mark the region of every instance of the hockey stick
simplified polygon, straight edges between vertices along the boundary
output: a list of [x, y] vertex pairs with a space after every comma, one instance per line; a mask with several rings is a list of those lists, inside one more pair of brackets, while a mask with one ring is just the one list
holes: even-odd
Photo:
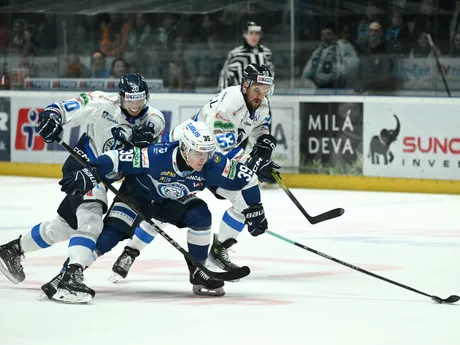
[[[146, 216], [141, 212], [122, 194], [110, 184], [103, 182], [108, 189], [123, 202], [132, 209], [145, 221], [155, 228], [156, 231], [188, 259], [193, 265], [197, 266], [209, 276], [226, 281], [230, 281], [237, 280], [249, 275], [250, 271], [249, 267], [245, 266], [225, 272], [215, 272], [210, 270], [191, 256], [191, 254], [183, 248], [165, 232], [157, 226]], [[61, 138], [57, 142], [73, 157], [84, 167], [91, 170], [93, 169], [90, 164], [75, 151], [66, 143]]]
[[411, 291], [431, 298], [434, 302], [441, 303], [454, 303], [460, 300], [460, 297], [456, 295], [452, 295], [445, 299], [443, 299], [437, 296], [428, 294], [420, 291], [413, 288], [368, 271], [348, 263], [340, 260], [296, 242], [276, 233], [268, 230], [265, 232], [277, 238], [301, 248], [318, 255], [335, 262], [348, 267], [357, 271], [398, 286]]
[[270, 172], [276, 181], [289, 197], [311, 224], [315, 224], [338, 217], [344, 214], [345, 210], [342, 208], [337, 208], [323, 213], [316, 216], [310, 216], [303, 207], [298, 201], [281, 179], [278, 173], [274, 171]]
[[435, 47], [430, 34], [427, 34], [427, 38], [430, 46], [433, 52], [438, 70], [441, 75], [443, 83], [445, 87], [445, 89], [448, 95], [448, 97], [451, 97], [451, 93], [441, 65], [439, 61], [439, 58]]

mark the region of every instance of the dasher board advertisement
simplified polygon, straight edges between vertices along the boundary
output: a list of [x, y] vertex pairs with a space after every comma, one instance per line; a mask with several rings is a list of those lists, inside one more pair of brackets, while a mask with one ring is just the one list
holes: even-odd
[[365, 103], [364, 110], [364, 146], [363, 150], [364, 160], [364, 175], [369, 176], [432, 179], [460, 180], [460, 127], [459, 104], [441, 104], [433, 102], [434, 103], [395, 103]]

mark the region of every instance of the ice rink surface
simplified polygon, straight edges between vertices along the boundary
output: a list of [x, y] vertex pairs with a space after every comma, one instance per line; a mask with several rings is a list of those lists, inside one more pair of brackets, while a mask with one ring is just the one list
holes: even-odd
[[[238, 283], [226, 283], [226, 296], [219, 298], [193, 296], [184, 260], [172, 246], [159, 236], [141, 253], [125, 281], [113, 285], [108, 279], [112, 265], [123, 249], [122, 243], [85, 272], [86, 284], [96, 290], [96, 296], [89, 305], [67, 305], [36, 299], [41, 293], [40, 286], [56, 275], [67, 254], [66, 243], [28, 254], [23, 262], [27, 278], [21, 285], [13, 285], [1, 274], [0, 279], [0, 345], [58, 344], [63, 345], [107, 344], [112, 345], [175, 344], [250, 345], [388, 345], [392, 344], [417, 345], [460, 345], [460, 304], [448, 305], [434, 304], [431, 299], [352, 270], [266, 234], [253, 239], [245, 229], [232, 255], [234, 262], [248, 265], [253, 272]], [[313, 215], [341, 206], [347, 211], [341, 218], [311, 226], [281, 189], [272, 189], [261, 192], [270, 230], [334, 257], [425, 292], [445, 298], [452, 294], [460, 294], [460, 196], [308, 190], [292, 190], [309, 213]], [[39, 222], [52, 219], [62, 196], [56, 179], [0, 177], [0, 244], [16, 238]], [[209, 203], [216, 232], [222, 214], [229, 204], [204, 191], [201, 196]], [[186, 231], [170, 227], [165, 231], [186, 247]]]

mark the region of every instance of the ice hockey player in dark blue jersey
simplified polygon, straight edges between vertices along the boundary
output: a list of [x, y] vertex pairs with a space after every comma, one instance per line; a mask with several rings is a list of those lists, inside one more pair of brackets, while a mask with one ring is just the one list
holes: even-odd
[[[127, 176], [119, 190], [158, 226], [162, 228], [169, 223], [181, 228], [188, 228], [187, 237], [189, 252], [196, 260], [205, 263], [207, 259], [211, 240], [211, 214], [205, 202], [194, 195], [205, 188], [218, 189], [220, 194], [225, 194], [228, 200], [245, 215], [249, 232], [254, 236], [264, 233], [268, 226], [261, 200], [257, 177], [246, 165], [227, 159], [224, 155], [215, 152], [216, 144], [206, 123], [189, 120], [178, 142], [150, 145], [146, 148], [135, 148], [125, 151], [108, 151], [95, 160], [96, 176], [87, 169], [83, 169], [74, 179], [67, 178], [60, 181], [63, 191], [69, 194], [83, 194], [103, 176], [114, 173], [122, 173]], [[116, 198], [104, 222], [104, 229], [98, 239], [95, 252], [99, 256], [109, 251], [118, 243], [127, 238], [132, 237], [125, 248], [126, 255], [120, 256], [118, 266], [126, 268], [126, 273], [141, 250], [155, 238], [156, 232], [154, 227], [139, 218], [134, 210]], [[223, 296], [224, 281], [208, 276], [191, 262], [187, 262], [194, 293], [200, 295]], [[95, 292], [81, 282], [79, 303], [90, 301]], [[58, 292], [55, 299], [59, 299]], [[123, 272], [118, 273], [123, 277]]]

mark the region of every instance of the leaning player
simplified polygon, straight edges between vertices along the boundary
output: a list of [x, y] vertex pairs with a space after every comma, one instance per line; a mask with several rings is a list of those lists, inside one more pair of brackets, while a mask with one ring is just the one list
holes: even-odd
[[[126, 249], [136, 256], [157, 234], [154, 227], [141, 220], [137, 214], [136, 208], [151, 218], [158, 227], [163, 228], [165, 224], [172, 224], [180, 228], [188, 228], [187, 237], [189, 253], [198, 261], [204, 264], [207, 260], [209, 247], [211, 240], [211, 214], [206, 203], [194, 194], [207, 188], [218, 188], [225, 191], [228, 199], [233, 202], [233, 207], [243, 214], [250, 233], [254, 236], [262, 234], [267, 228], [267, 222], [261, 202], [257, 178], [247, 166], [234, 160], [230, 160], [220, 153], [215, 153], [216, 144], [208, 127], [202, 122], [188, 120], [178, 142], [152, 145], [143, 149], [136, 148], [123, 151], [109, 151], [97, 158], [94, 163], [97, 173], [91, 176], [81, 170], [76, 179], [67, 176], [59, 182], [66, 193], [85, 193], [95, 185], [94, 179], [114, 173], [123, 173], [126, 177], [119, 191], [135, 204], [136, 210], [116, 198], [106, 218], [104, 229], [97, 242], [96, 254], [101, 255], [109, 251], [119, 242], [129, 237], [134, 237], [128, 243]], [[193, 292], [200, 295], [223, 296], [224, 281], [210, 277], [191, 262], [187, 260]], [[71, 298], [60, 291], [59, 274], [44, 290], [48, 297], [61, 301], [72, 303], [82, 303], [90, 301], [96, 293], [81, 280], [74, 282], [77, 294]], [[66, 271], [79, 272], [84, 268], [77, 264], [70, 263]], [[53, 285], [58, 289], [52, 291]]]
[[[38, 129], [41, 136], [49, 143], [58, 140], [63, 129], [88, 124], [87, 131], [73, 149], [89, 161], [94, 159], [105, 151], [127, 146], [145, 147], [156, 140], [165, 128], [164, 115], [158, 110], [148, 106], [149, 92], [147, 84], [142, 75], [136, 72], [122, 76], [119, 83], [119, 94], [117, 95], [97, 91], [85, 93], [76, 98], [51, 104], [39, 115]], [[97, 239], [103, 228], [103, 215], [107, 210], [107, 194], [103, 184], [99, 183], [90, 188], [85, 195], [67, 195], [61, 203], [57, 211], [57, 215], [52, 221], [39, 223], [24, 235], [0, 247], [0, 269], [11, 282], [18, 284], [26, 279], [20, 259], [26, 253], [46, 248], [63, 241], [69, 240], [68, 253], [71, 264], [61, 282], [61, 289], [72, 295], [78, 282], [82, 277], [82, 268], [92, 263], [92, 255]], [[79, 180], [82, 174], [88, 174], [88, 170], [81, 170], [81, 165], [70, 155], [62, 167], [64, 179]], [[119, 178], [117, 173], [107, 179]]]

